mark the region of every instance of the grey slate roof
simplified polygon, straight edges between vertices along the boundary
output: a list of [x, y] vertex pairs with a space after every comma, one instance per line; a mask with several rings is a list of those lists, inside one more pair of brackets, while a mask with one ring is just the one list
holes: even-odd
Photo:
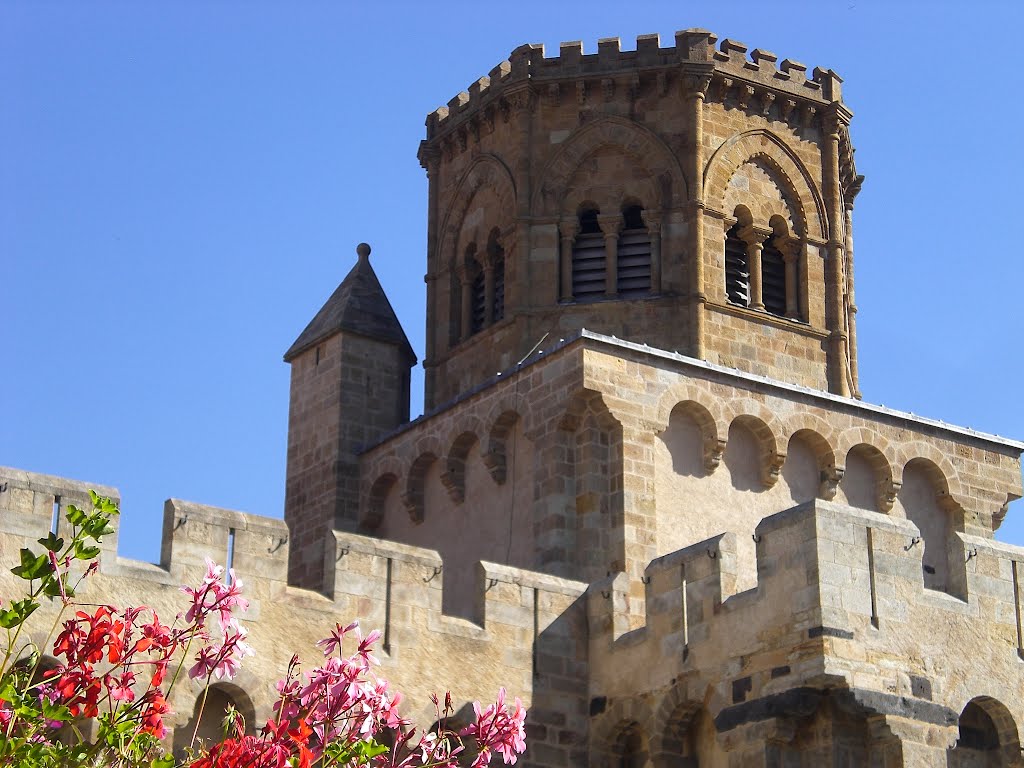
[[357, 248], [358, 261], [338, 287], [284, 355], [285, 362], [289, 362], [302, 352], [340, 331], [347, 331], [396, 345], [406, 353], [411, 365], [416, 364], [417, 358], [391, 305], [385, 294], [369, 261], [370, 246], [361, 243]]

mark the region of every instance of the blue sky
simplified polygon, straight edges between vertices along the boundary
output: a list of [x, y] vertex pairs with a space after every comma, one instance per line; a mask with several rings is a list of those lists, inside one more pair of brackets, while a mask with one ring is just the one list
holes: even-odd
[[[1024, 440], [1020, 309], [1024, 269], [1017, 208], [1024, 161], [1015, 146], [1024, 111], [1016, 84], [1024, 16], [1020, 3], [865, 2], [675, 2], [362, 3], [82, 3], [4, 2], [0, 11], [0, 464], [117, 486], [123, 495], [121, 554], [152, 561], [158, 557], [162, 501], [170, 496], [275, 516], [282, 515], [289, 370], [280, 357], [353, 264], [356, 243], [371, 242], [373, 263], [418, 354], [422, 357], [426, 178], [415, 157], [425, 117], [525, 42], [542, 42], [554, 53], [560, 41], [580, 39], [591, 53], [601, 37], [618, 36], [632, 49], [636, 35], [657, 32], [668, 45], [675, 30], [696, 26], [844, 76], [859, 171], [868, 177], [855, 212], [861, 384], [866, 400]], [[999, 538], [1024, 545], [1023, 501], [1012, 506]]]

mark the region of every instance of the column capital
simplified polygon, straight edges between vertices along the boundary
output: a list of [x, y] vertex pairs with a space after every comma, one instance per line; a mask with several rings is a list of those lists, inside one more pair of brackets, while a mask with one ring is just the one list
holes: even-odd
[[605, 237], [612, 235], [617, 236], [623, 225], [623, 217], [621, 213], [617, 212], [608, 214], [597, 214], [598, 223]]
[[570, 239], [575, 238], [579, 228], [579, 223], [577, 217], [571, 218], [563, 218], [558, 223], [559, 234], [563, 239], [568, 238]]
[[751, 225], [747, 225], [739, 231], [739, 237], [745, 241], [747, 245], [752, 247], [757, 246], [762, 246], [764, 242], [773, 234], [772, 231]]

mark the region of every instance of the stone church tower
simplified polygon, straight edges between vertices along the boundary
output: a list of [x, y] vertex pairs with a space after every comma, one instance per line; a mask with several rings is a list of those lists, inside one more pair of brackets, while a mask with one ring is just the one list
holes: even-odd
[[[383, 632], [383, 673], [408, 695], [413, 715], [429, 722], [428, 692], [444, 685], [458, 704], [488, 697], [503, 684], [530, 707], [527, 767], [814, 768], [821, 766], [1020, 766], [1024, 699], [1023, 550], [993, 540], [1010, 502], [1021, 496], [1021, 443], [870, 404], [858, 389], [851, 211], [859, 188], [839, 75], [689, 29], [663, 47], [657, 36], [640, 36], [634, 51], [603, 39], [594, 54], [571, 42], [549, 58], [541, 46], [524, 46], [429, 117], [418, 155], [428, 175], [426, 415], [408, 422], [409, 374], [415, 356], [360, 244], [356, 265], [284, 356], [292, 368], [285, 522], [174, 500], [166, 504], [162, 563], [138, 565], [105, 552], [98, 578], [111, 591], [157, 607], [173, 599], [175, 581], [226, 550], [254, 599], [249, 637], [262, 654], [244, 677], [216, 691], [258, 723], [274, 706], [274, 683], [293, 651], [355, 615]], [[55, 509], [85, 493], [81, 482], [0, 469], [0, 529], [11, 542], [44, 535]], [[176, 693], [180, 733], [191, 734], [195, 693]]]
[[851, 114], [842, 102], [841, 79], [831, 71], [815, 70], [810, 80], [803, 65], [756, 49], [748, 60], [744, 46], [728, 41], [716, 51], [714, 35], [700, 29], [678, 33], [674, 48], [661, 48], [656, 36], [639, 37], [636, 51], [621, 52], [617, 39], [599, 41], [597, 54], [583, 56], [581, 43], [564, 44], [557, 57], [546, 59], [542, 47], [527, 45], [428, 118], [420, 155], [430, 181], [428, 249], [427, 408], [432, 408], [525, 358], [542, 339], [563, 337], [584, 328], [849, 397], [857, 392], [851, 244], [847, 219], [860, 185], [847, 130]]

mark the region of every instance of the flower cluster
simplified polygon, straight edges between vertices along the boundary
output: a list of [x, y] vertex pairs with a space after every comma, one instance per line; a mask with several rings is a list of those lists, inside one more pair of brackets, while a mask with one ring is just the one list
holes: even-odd
[[[22, 660], [17, 645], [21, 630], [42, 596], [61, 601], [62, 613], [75, 607], [75, 589], [96, 570], [99, 537], [113, 532], [109, 522], [118, 511], [110, 500], [92, 493], [93, 513], [67, 507], [72, 536], [69, 544], [52, 534], [40, 541], [46, 551], [38, 555], [24, 548], [14, 573], [29, 582], [28, 597], [0, 607], [0, 627], [8, 632], [0, 666], [0, 764], [30, 766], [75, 765], [174, 768], [176, 760], [162, 749], [170, 693], [180, 671], [206, 683], [235, 676], [244, 657], [254, 654], [237, 616], [248, 608], [238, 576], [208, 560], [206, 573], [199, 585], [182, 587], [190, 607], [168, 627], [149, 607], [119, 609], [110, 605], [89, 606], [60, 623], [51, 654], [61, 662], [51, 670], [40, 670], [38, 649]], [[524, 710], [518, 698], [510, 710], [502, 688], [495, 703], [485, 708], [474, 704], [475, 720], [457, 733], [445, 725], [452, 712], [451, 696], [434, 701], [440, 725], [432, 731], [418, 731], [397, 712], [401, 698], [376, 672], [379, 662], [373, 651], [381, 636], [377, 630], [363, 636], [357, 621], [336, 628], [316, 645], [325, 653], [323, 663], [304, 674], [295, 655], [279, 684], [274, 714], [255, 735], [246, 735], [240, 719], [230, 723], [224, 740], [211, 745], [194, 744], [181, 768], [301, 768], [317, 766], [373, 766], [380, 768], [456, 768], [468, 744], [476, 749], [472, 768], [484, 768], [496, 754], [510, 765], [525, 751]], [[84, 718], [96, 720], [98, 733], [92, 741], [57, 739], [58, 730]], [[74, 584], [70, 578], [74, 561], [92, 560]]]

